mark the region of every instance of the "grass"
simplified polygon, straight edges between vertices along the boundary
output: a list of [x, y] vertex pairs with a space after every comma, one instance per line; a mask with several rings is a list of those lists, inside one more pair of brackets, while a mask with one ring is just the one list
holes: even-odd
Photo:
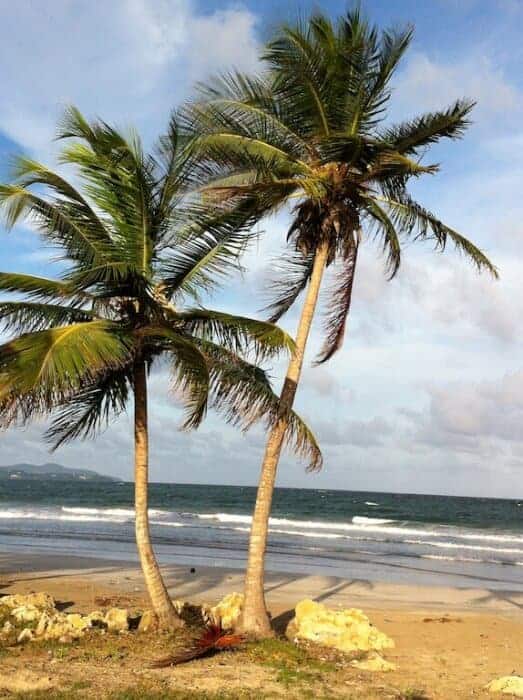
[[276, 681], [287, 686], [294, 684], [305, 684], [324, 680], [324, 674], [330, 674], [336, 671], [336, 666], [332, 663], [314, 658], [303, 649], [285, 640], [274, 638], [250, 644], [247, 653], [251, 662], [276, 670]]

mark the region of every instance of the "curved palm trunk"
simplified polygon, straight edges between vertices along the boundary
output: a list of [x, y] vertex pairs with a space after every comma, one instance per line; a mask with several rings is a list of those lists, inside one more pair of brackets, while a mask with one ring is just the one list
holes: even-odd
[[157, 616], [160, 627], [171, 629], [184, 624], [178, 616], [174, 608], [163, 580], [153, 550], [150, 537], [148, 513], [148, 429], [147, 406], [147, 386], [146, 369], [144, 361], [139, 361], [135, 364], [134, 375], [135, 422], [135, 522], [136, 542], [147, 591], [150, 599], [152, 608]]
[[[269, 518], [277, 469], [288, 421], [283, 417], [270, 431], [261, 470], [250, 535], [248, 560], [244, 588], [245, 598], [242, 616], [239, 622], [239, 630], [259, 638], [273, 635], [266, 607], [264, 592], [264, 570]], [[295, 351], [291, 358], [280, 397], [280, 401], [285, 408], [292, 408], [301, 372], [306, 345], [315, 311], [322, 279], [328, 256], [328, 245], [322, 244], [316, 254], [312, 272], [298, 327]]]

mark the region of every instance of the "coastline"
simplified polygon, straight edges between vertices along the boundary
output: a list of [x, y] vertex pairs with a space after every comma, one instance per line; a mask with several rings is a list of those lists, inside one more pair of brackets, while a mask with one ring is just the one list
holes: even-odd
[[[266, 581], [268, 605], [279, 631], [283, 630], [299, 600], [310, 597], [331, 607], [360, 607], [374, 624], [394, 640], [396, 645], [386, 656], [397, 669], [389, 673], [349, 672], [343, 677], [352, 698], [412, 697], [398, 694], [406, 689], [423, 689], [432, 700], [492, 697], [484, 688], [493, 678], [522, 672], [523, 646], [523, 592], [382, 583], [325, 576], [269, 572]], [[143, 682], [193, 693], [218, 691], [226, 685], [240, 697], [302, 697], [299, 683], [294, 690], [276, 681], [273, 672], [261, 666], [248, 655], [241, 657], [241, 674], [215, 656], [189, 665], [146, 672], [149, 656], [154, 658], [156, 639], [137, 643], [139, 648], [125, 647], [133, 642], [130, 636], [118, 646], [127, 660], [108, 661], [106, 657], [95, 663], [90, 655], [83, 662], [81, 648], [72, 651], [68, 662], [49, 667], [47, 652], [30, 644], [32, 674], [49, 674], [50, 682], [59, 686], [81, 681], [99, 689], [99, 696], [117, 680], [126, 687]], [[58, 554], [19, 554], [0, 552], [0, 595], [46, 591], [70, 611], [86, 612], [102, 607], [145, 608], [147, 603], [140, 570], [135, 563]], [[198, 566], [192, 574], [190, 565], [169, 565], [161, 567], [173, 598], [197, 603], [216, 602], [228, 592], [242, 590], [242, 572], [234, 569]], [[13, 678], [27, 662], [22, 656], [9, 658], [6, 668]], [[337, 694], [335, 682], [328, 697], [344, 697]]]
[[[487, 588], [466, 588], [389, 583], [322, 575], [292, 574], [281, 572], [268, 572], [266, 578], [266, 592], [269, 607], [274, 616], [287, 611], [303, 598], [313, 598], [332, 607], [361, 607], [367, 610], [393, 610], [424, 613], [447, 611], [451, 613], [499, 615], [523, 621], [523, 591], [494, 590]], [[136, 605], [147, 604], [141, 572], [136, 562], [57, 554], [18, 554], [0, 551], [0, 594], [45, 590], [60, 599], [66, 594], [73, 599], [75, 608], [94, 603], [93, 595], [128, 597]], [[217, 567], [168, 564], [161, 567], [172, 598], [199, 603], [216, 601], [232, 591], [241, 591], [243, 583], [243, 572], [237, 569]]]

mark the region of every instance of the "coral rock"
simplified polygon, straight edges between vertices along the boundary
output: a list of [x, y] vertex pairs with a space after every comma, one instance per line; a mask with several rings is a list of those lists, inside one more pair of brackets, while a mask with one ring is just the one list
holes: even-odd
[[41, 610], [54, 610], [56, 606], [53, 597], [46, 593], [40, 592], [41, 593], [22, 594], [8, 595], [0, 598], [0, 605], [5, 606], [11, 609], [26, 607], [32, 607]]
[[119, 632], [129, 630], [129, 621], [128, 623], [129, 615], [128, 610], [120, 608], [111, 608], [106, 614], [104, 620], [109, 630]]
[[351, 665], [361, 670], [382, 672], [386, 672], [396, 670], [396, 665], [383, 659], [380, 655], [375, 652], [370, 652], [365, 659], [352, 661]]
[[242, 611], [244, 600], [243, 594], [234, 592], [227, 595], [215, 606], [208, 611], [208, 615], [213, 624], [218, 625], [224, 630], [229, 630], [233, 628], [239, 618]]
[[494, 680], [486, 686], [487, 690], [494, 693], [500, 693], [514, 696], [515, 697], [523, 698], [523, 677], [519, 676], [506, 676]]
[[27, 605], [15, 608], [11, 610], [11, 615], [19, 622], [31, 622], [35, 621], [39, 619], [42, 613], [41, 609], [38, 608], [32, 605]]
[[22, 630], [17, 639], [17, 644], [21, 644], [25, 643], [34, 639], [34, 632], [30, 629], [26, 628]]
[[361, 610], [353, 609], [348, 609], [337, 611], [329, 609], [322, 604], [309, 600], [303, 600], [296, 606], [295, 617], [289, 624], [287, 631], [287, 636], [294, 639], [305, 639], [346, 652], [380, 650], [394, 647], [394, 641], [375, 628]]

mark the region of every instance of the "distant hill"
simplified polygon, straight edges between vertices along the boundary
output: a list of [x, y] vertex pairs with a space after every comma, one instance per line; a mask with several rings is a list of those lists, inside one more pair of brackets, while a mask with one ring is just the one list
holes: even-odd
[[40, 465], [21, 463], [13, 465], [0, 467], [0, 480], [48, 480], [52, 479], [59, 480], [88, 481], [109, 481], [114, 482], [122, 480], [101, 474], [91, 470], [70, 468], [54, 463], [48, 463]]

